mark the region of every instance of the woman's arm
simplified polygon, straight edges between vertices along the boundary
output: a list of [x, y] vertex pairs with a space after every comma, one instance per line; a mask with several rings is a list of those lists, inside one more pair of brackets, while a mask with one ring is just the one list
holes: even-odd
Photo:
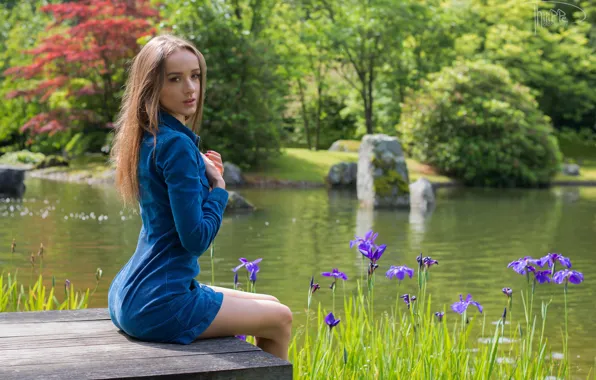
[[207, 249], [214, 239], [221, 225], [223, 215], [228, 199], [227, 191], [219, 187], [214, 187], [203, 204], [200, 174], [196, 148], [187, 136], [175, 135], [162, 143], [157, 153], [157, 162], [162, 164], [163, 175], [168, 189], [168, 193], [175, 225], [183, 247], [194, 255], [199, 256]]

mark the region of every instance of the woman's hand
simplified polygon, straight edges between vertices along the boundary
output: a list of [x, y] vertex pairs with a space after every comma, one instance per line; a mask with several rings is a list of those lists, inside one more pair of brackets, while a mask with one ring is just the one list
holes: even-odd
[[223, 177], [224, 169], [224, 168], [221, 156], [218, 152], [209, 150], [205, 154], [205, 156], [213, 162], [220, 173]]
[[219, 169], [216, 165], [210, 158], [205, 155], [201, 153], [203, 157], [205, 164], [206, 175], [209, 182], [212, 188], [218, 187], [225, 188], [225, 183]]

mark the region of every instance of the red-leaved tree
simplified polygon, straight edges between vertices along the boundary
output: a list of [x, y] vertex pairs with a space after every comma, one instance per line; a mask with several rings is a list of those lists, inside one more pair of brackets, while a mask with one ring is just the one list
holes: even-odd
[[[99, 128], [110, 127], [118, 111], [118, 97], [125, 80], [125, 69], [128, 62], [139, 50], [137, 39], [154, 34], [153, 22], [159, 18], [159, 12], [151, 7], [149, 0], [83, 0], [78, 2], [46, 5], [40, 10], [53, 15], [55, 21], [48, 28], [48, 36], [42, 39], [36, 48], [24, 52], [33, 56], [31, 65], [7, 69], [4, 74], [26, 79], [27, 87], [10, 93], [7, 97], [20, 97], [46, 104], [46, 112], [37, 115], [24, 124], [20, 130], [35, 134], [47, 132], [51, 134], [71, 128]], [[66, 101], [47, 104], [50, 97], [59, 91]]]

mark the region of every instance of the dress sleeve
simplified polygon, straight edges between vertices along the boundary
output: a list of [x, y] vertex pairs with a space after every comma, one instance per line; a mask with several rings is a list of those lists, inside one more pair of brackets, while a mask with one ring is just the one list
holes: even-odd
[[176, 228], [183, 247], [194, 255], [199, 256], [207, 250], [217, 234], [221, 225], [223, 215], [228, 199], [228, 192], [221, 188], [214, 188], [209, 194], [205, 202], [203, 202], [198, 156], [196, 146], [185, 136], [174, 136], [163, 143], [157, 154], [157, 162], [162, 164], [163, 175], [167, 186], [169, 199]]

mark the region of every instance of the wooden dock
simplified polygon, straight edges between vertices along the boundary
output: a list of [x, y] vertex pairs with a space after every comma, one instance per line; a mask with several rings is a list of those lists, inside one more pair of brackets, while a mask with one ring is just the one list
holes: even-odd
[[0, 313], [0, 379], [62, 379], [177, 379], [257, 379], [261, 380], [278, 379], [292, 379], [292, 365], [261, 350], [257, 347], [233, 337], [202, 340], [189, 345], [147, 343], [130, 338], [112, 324], [107, 309], [88, 309], [82, 310], [11, 313]]

